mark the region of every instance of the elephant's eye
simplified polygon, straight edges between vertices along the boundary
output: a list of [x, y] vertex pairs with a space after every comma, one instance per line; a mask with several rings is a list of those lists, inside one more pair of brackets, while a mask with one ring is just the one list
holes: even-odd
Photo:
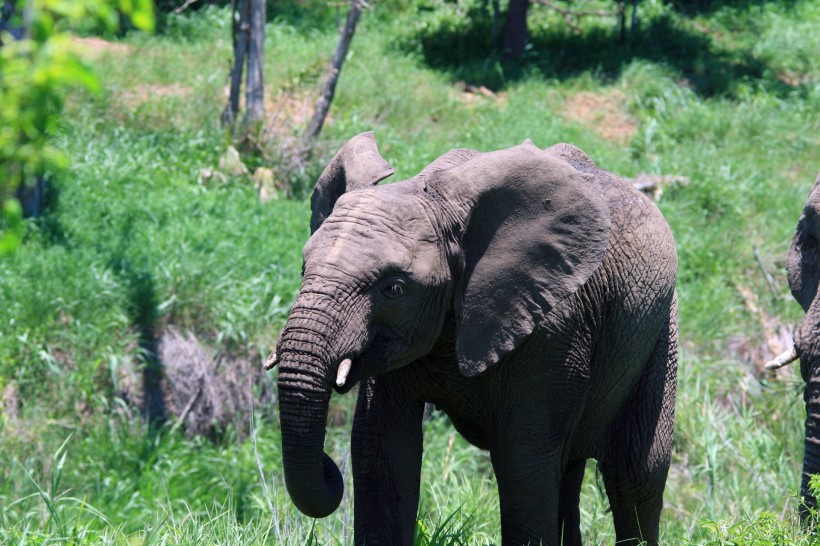
[[382, 292], [384, 296], [390, 299], [396, 299], [404, 295], [404, 281], [398, 279], [394, 279], [387, 284], [383, 287]]

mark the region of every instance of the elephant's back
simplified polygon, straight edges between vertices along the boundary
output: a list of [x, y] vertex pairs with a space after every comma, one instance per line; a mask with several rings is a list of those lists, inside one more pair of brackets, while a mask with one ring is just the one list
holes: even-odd
[[[654, 202], [633, 186], [630, 182], [605, 171], [600, 171], [596, 178], [609, 204], [612, 228], [611, 232], [610, 247], [603, 265], [612, 269], [619, 278], [625, 277], [638, 288], [639, 294], [629, 293], [634, 297], [624, 303], [646, 304], [664, 296], [670, 301], [677, 274], [678, 260], [673, 234], [666, 220]], [[616, 287], [629, 289], [623, 282]], [[642, 313], [641, 308], [635, 312]]]

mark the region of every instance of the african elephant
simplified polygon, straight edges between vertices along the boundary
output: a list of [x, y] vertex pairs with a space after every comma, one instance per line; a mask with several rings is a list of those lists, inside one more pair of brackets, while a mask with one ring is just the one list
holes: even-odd
[[801, 485], [801, 494], [805, 504], [800, 511], [804, 521], [808, 514], [808, 509], [816, 507], [817, 501], [807, 488], [810, 476], [820, 473], [820, 299], [817, 295], [820, 278], [820, 247], [818, 243], [820, 236], [820, 174], [818, 174], [801, 214], [787, 257], [787, 275], [792, 295], [806, 313], [806, 317], [796, 329], [794, 336], [794, 348], [766, 366], [770, 369], [777, 368], [799, 358], [801, 375], [806, 384], [804, 395], [807, 416], [805, 424], [804, 455]]
[[677, 363], [676, 250], [669, 227], [654, 204], [624, 181], [597, 167], [582, 150], [562, 143], [542, 151], [530, 142], [488, 154], [462, 148], [449, 151], [408, 181], [374, 186], [394, 172], [379, 153], [372, 132], [355, 136], [339, 151], [319, 179], [312, 200], [312, 235], [304, 248], [303, 282], [270, 363], [279, 363], [278, 388], [285, 481], [293, 503], [307, 515], [324, 518], [339, 506], [344, 484], [335, 463], [322, 451], [330, 392], [344, 393], [360, 383], [352, 434], [355, 543], [361, 545], [411, 545], [418, 510], [424, 403], [436, 403], [470, 443], [489, 451], [499, 490], [503, 544], [579, 544], [579, 497], [586, 459], [598, 459], [619, 540], [656, 542], [672, 442]]

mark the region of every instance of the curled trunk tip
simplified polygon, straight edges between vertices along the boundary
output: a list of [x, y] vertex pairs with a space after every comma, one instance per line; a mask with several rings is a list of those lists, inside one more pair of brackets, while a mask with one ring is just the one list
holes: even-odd
[[297, 478], [297, 483], [293, 483], [286, 471], [286, 486], [294, 504], [301, 512], [310, 517], [317, 518], [323, 518], [333, 513], [339, 506], [343, 497], [344, 487], [343, 478], [336, 464], [327, 454], [323, 453], [321, 474], [323, 478], [322, 483], [315, 484], [311, 487], [306, 487], [301, 478]]

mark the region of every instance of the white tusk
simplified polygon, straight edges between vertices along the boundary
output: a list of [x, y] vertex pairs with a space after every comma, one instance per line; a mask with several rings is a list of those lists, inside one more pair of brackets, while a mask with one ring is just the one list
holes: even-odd
[[351, 368], [352, 364], [352, 360], [348, 358], [342, 361], [339, 365], [337, 373], [336, 384], [339, 388], [340, 387], [344, 386]]
[[786, 366], [794, 362], [799, 359], [795, 346], [784, 352], [765, 364], [765, 370], [775, 370]]
[[279, 363], [279, 359], [276, 350], [270, 354], [270, 355], [265, 363], [263, 367], [265, 371], [271, 370], [273, 368]]

